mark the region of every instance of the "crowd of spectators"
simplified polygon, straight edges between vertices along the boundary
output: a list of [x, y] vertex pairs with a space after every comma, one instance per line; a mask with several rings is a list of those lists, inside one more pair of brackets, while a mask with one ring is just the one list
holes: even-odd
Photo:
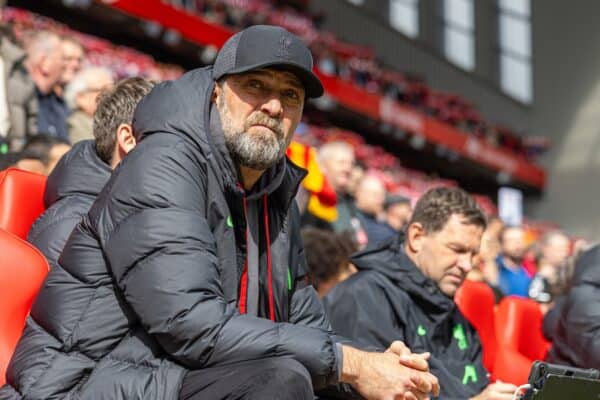
[[[64, 25], [52, 20], [21, 9], [7, 8], [3, 14], [3, 19], [7, 24], [7, 32], [14, 32], [11, 40], [2, 42], [9, 44], [16, 49], [23, 48], [26, 41], [31, 40], [32, 32], [47, 32], [50, 36], [55, 35], [62, 39], [61, 49], [64, 53], [63, 58], [66, 68], [60, 85], [55, 85], [55, 92], [60, 94], [59, 103], [67, 107], [69, 113], [64, 123], [69, 131], [69, 137], [62, 137], [72, 144], [81, 139], [91, 137], [91, 116], [94, 112], [95, 98], [99, 90], [115, 81], [128, 76], [142, 76], [159, 81], [173, 79], [181, 75], [183, 70], [178, 67], [157, 63], [150, 57], [129, 48], [114, 45], [108, 41], [74, 31]], [[302, 124], [297, 131], [297, 140], [317, 148], [326, 141], [345, 141], [353, 147], [360, 166], [355, 170], [367, 169], [380, 175], [389, 191], [394, 192], [401, 190], [405, 196], [415, 198], [432, 186], [443, 184], [456, 185], [453, 181], [429, 177], [424, 173], [403, 167], [397, 157], [378, 146], [373, 146], [366, 142], [360, 134], [335, 128], [324, 128], [316, 125]], [[489, 199], [481, 198], [487, 211], [494, 212], [493, 204]], [[22, 138], [27, 138], [37, 131], [34, 126], [25, 136], [17, 135]], [[23, 145], [12, 146], [17, 152]], [[206, 2], [205, 6], [209, 11], [211, 2]], [[23, 76], [27, 76], [27, 71], [22, 69]], [[70, 81], [70, 85], [66, 85], [66, 80]], [[5, 146], [4, 153], [9, 149]]]
[[57, 22], [22, 9], [6, 8], [2, 11], [2, 28], [0, 32], [0, 59], [6, 78], [0, 92], [0, 103], [7, 107], [0, 107], [0, 167], [14, 166], [48, 175], [60, 157], [75, 143], [92, 137], [92, 121], [96, 106], [96, 100], [101, 91], [111, 87], [115, 81], [131, 76], [141, 76], [157, 80], [177, 79], [184, 71], [178, 66], [161, 64], [144, 54], [128, 48], [115, 45], [105, 40], [77, 32]]
[[415, 74], [400, 72], [386, 67], [377, 60], [372, 48], [347, 43], [320, 28], [326, 15], [310, 12], [305, 2], [298, 2], [263, 0], [168, 0], [172, 5], [201, 16], [211, 22], [237, 29], [241, 29], [251, 25], [268, 23], [282, 26], [298, 35], [309, 45], [314, 56], [317, 69], [325, 75], [335, 76], [351, 82], [369, 92], [379, 94], [415, 108], [426, 114], [449, 124], [462, 131], [482, 139], [492, 145], [500, 147], [529, 159], [534, 159], [548, 146], [548, 142], [539, 138], [526, 138], [503, 125], [490, 122], [477, 110], [476, 106], [459, 95], [440, 91], [431, 88], [423, 78]]

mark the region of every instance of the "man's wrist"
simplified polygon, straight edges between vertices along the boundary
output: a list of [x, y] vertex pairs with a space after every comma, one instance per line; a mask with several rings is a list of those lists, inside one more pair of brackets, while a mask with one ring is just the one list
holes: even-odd
[[361, 351], [347, 345], [342, 345], [342, 361], [343, 359], [341, 374], [340, 378], [340, 382], [352, 384], [359, 378], [361, 362], [364, 358], [364, 352]]
[[336, 378], [339, 383], [341, 380], [342, 373], [343, 369], [343, 348], [342, 350], [343, 345], [340, 343], [335, 343], [334, 349], [336, 358]]

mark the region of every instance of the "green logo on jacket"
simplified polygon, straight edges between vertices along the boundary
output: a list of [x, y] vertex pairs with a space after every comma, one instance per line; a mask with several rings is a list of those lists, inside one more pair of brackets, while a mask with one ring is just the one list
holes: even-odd
[[475, 383], [479, 382], [478, 381], [477, 371], [474, 365], [468, 364], [467, 366], [466, 364], [462, 383], [463, 385], [467, 385], [470, 382]]
[[453, 331], [453, 338], [457, 340], [457, 342], [459, 349], [465, 351], [468, 347], [468, 342], [462, 324], [458, 324], [454, 326]]
[[234, 223], [233, 225], [232, 217], [230, 216], [228, 216], [226, 220], [226, 225], [230, 228], [234, 228]]
[[417, 332], [418, 335], [421, 336], [425, 336], [427, 333], [426, 329], [421, 325], [418, 325]]

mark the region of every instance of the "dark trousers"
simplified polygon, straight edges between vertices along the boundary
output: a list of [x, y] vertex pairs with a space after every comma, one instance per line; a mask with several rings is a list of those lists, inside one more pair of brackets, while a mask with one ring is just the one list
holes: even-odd
[[277, 400], [281, 399], [292, 400], [313, 400], [314, 396], [310, 375], [306, 369], [298, 362], [288, 357], [270, 358], [190, 371], [185, 375], [179, 395], [179, 400]]

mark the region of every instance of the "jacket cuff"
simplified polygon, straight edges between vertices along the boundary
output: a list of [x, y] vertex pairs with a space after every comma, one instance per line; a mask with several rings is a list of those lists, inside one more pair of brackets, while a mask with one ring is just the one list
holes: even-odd
[[334, 350], [335, 355], [336, 359], [335, 366], [336, 370], [333, 375], [337, 377], [337, 379], [338, 383], [341, 379], [343, 368], [343, 353], [342, 344], [340, 343], [335, 343]]

